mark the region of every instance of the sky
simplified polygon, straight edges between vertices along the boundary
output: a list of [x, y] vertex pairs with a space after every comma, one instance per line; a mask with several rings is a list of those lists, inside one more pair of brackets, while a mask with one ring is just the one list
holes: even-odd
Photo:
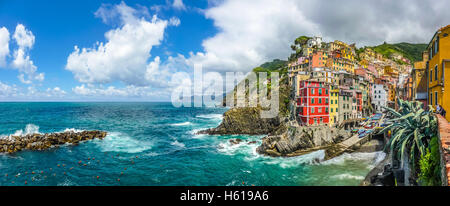
[[[356, 43], [357, 47], [376, 45], [386, 42], [428, 43], [432, 36], [440, 27], [450, 24], [450, 13], [445, 10], [450, 7], [450, 1], [428, 0], [313, 0], [122, 0], [39, 0], [0, 0], [0, 101], [169, 101], [173, 89], [186, 83], [186, 79], [192, 78], [194, 65], [201, 65], [204, 72], [246, 72], [263, 63], [275, 59], [287, 59], [290, 53], [290, 46], [295, 38], [302, 35], [321, 36], [327, 41], [341, 40], [348, 43]], [[181, 78], [173, 78], [174, 74], [183, 74]]]

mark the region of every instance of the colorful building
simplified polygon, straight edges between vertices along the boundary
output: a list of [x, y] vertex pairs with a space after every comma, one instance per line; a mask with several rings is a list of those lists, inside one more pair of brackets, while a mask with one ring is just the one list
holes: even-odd
[[310, 80], [306, 80], [300, 82], [299, 88], [300, 94], [297, 100], [298, 109], [297, 109], [300, 122], [298, 122], [302, 125], [316, 125], [329, 124], [329, 86], [323, 82]]
[[413, 100], [420, 101], [424, 104], [424, 108], [427, 108], [428, 96], [428, 81], [427, 83], [428, 78], [427, 77], [426, 66], [429, 56], [427, 51], [422, 52], [422, 61], [419, 61], [414, 63], [414, 67], [411, 74], [413, 80], [413, 85], [412, 96]]
[[329, 105], [330, 111], [329, 116], [330, 114], [330, 125], [332, 126], [340, 121], [339, 118], [339, 88], [335, 85], [331, 85], [330, 88], [330, 101]]
[[372, 99], [373, 107], [376, 111], [377, 112], [383, 112], [384, 110], [383, 106], [384, 107], [386, 107], [387, 103], [387, 93], [385, 85], [381, 84], [374, 84], [373, 87], [372, 91], [373, 91], [372, 95]]
[[[442, 106], [446, 111], [450, 111], [450, 91], [449, 93], [450, 85], [450, 29], [450, 25], [448, 25], [440, 29], [436, 32], [428, 45], [427, 50], [429, 54], [429, 59], [427, 63], [428, 79], [428, 103], [435, 108], [438, 104]], [[447, 121], [450, 121], [450, 115], [446, 115]]]
[[339, 121], [343, 121], [351, 119], [352, 109], [351, 110], [352, 98], [352, 91], [350, 90], [340, 89], [339, 94], [338, 108], [339, 114], [338, 112], [339, 117]]

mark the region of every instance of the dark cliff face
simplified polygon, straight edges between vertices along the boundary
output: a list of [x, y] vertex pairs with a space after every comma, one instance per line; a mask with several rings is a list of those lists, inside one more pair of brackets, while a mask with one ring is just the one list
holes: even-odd
[[213, 128], [199, 132], [199, 134], [220, 135], [232, 135], [236, 134], [259, 135], [263, 135], [272, 133], [280, 128], [282, 124], [282, 118], [278, 117], [274, 118], [261, 118], [260, 116], [261, 108], [247, 108], [235, 108], [231, 109], [224, 113], [222, 122], [217, 128]]

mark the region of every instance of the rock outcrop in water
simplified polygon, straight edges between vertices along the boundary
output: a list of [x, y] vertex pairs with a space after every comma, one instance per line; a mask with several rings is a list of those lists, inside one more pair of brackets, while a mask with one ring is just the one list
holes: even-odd
[[272, 156], [295, 156], [305, 154], [319, 149], [323, 149], [328, 146], [333, 145], [340, 142], [349, 137], [350, 137], [350, 133], [348, 131], [342, 130], [332, 127], [325, 126], [309, 127], [293, 126], [289, 126], [286, 132], [282, 134], [278, 135], [271, 135], [264, 137], [261, 146], [257, 147], [257, 152], [261, 154]]
[[282, 117], [270, 118], [261, 118], [260, 115], [261, 110], [259, 107], [251, 108], [247, 107], [245, 108], [233, 108], [224, 113], [222, 122], [218, 127], [205, 130], [199, 132], [198, 134], [221, 135], [233, 135], [237, 134], [258, 135], [262, 135], [271, 133], [279, 129], [283, 122]]
[[48, 149], [52, 147], [68, 143], [75, 144], [79, 143], [83, 141], [95, 139], [95, 138], [102, 139], [106, 137], [107, 133], [102, 131], [92, 131], [74, 132], [70, 131], [70, 132], [57, 133], [43, 134], [30, 134], [22, 136], [11, 136], [7, 138], [0, 139], [0, 153], [14, 153], [23, 150], [43, 150]]

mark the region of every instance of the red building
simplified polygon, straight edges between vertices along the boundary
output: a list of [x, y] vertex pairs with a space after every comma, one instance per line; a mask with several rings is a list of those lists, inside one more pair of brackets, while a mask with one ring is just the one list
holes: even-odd
[[356, 91], [356, 96], [357, 106], [357, 110], [358, 112], [362, 112], [362, 104], [363, 106], [362, 101], [362, 92], [360, 91]]
[[301, 125], [312, 125], [329, 124], [329, 86], [322, 82], [310, 80], [305, 80], [300, 82], [299, 87], [299, 97], [297, 98], [298, 114], [300, 121]]

